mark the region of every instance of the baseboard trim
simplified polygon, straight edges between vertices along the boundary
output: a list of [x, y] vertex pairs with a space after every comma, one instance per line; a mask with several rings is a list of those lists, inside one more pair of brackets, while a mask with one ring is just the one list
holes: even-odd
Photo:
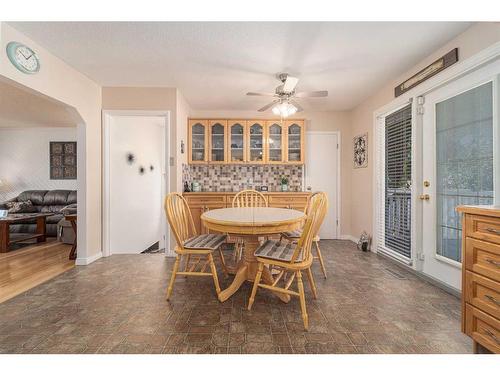
[[349, 240], [355, 243], [359, 242], [357, 241], [359, 240], [355, 237], [351, 235], [340, 235], [339, 239], [344, 240]]
[[98, 253], [92, 256], [84, 258], [77, 258], [75, 262], [75, 265], [79, 266], [83, 266], [88, 265], [99, 259], [103, 256], [103, 253], [101, 252]]

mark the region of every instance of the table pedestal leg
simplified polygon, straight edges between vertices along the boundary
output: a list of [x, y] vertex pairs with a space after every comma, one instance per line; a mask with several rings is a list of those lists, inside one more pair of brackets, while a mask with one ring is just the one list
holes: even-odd
[[[241, 286], [246, 281], [254, 282], [256, 276], [258, 267], [258, 262], [254, 254], [255, 251], [259, 245], [258, 236], [247, 236], [245, 239], [245, 243], [243, 256], [237, 267], [236, 275], [230, 286], [219, 294], [219, 300], [223, 302], [233, 295]], [[272, 284], [274, 281], [270, 271], [266, 268], [264, 268], [261, 281], [267, 284]], [[282, 293], [272, 292], [275, 294], [285, 303], [289, 302], [290, 296]]]

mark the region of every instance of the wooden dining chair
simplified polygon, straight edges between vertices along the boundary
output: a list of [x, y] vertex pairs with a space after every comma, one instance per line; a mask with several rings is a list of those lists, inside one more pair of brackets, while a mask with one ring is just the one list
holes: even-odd
[[[323, 274], [325, 279], [327, 278], [327, 274], [324, 262], [321, 251], [319, 246], [320, 238], [317, 234], [313, 239], [313, 244], [315, 248], [316, 256], [314, 256], [314, 259], [318, 259]], [[298, 229], [298, 230], [286, 232], [281, 233], [281, 237], [290, 241], [295, 242], [299, 240], [302, 234], [302, 229]], [[306, 215], [308, 215], [312, 207], [311, 203], [314, 197], [319, 192], [316, 192], [309, 196], [306, 206], [304, 211]]]
[[[328, 203], [327, 197], [325, 193], [317, 193], [311, 200], [311, 209], [309, 214], [306, 219], [301, 236], [297, 242], [269, 240], [255, 250], [254, 254], [258, 261], [258, 271], [253, 286], [250, 298], [248, 304], [248, 311], [252, 308], [258, 287], [299, 297], [303, 321], [305, 330], [308, 330], [309, 325], [302, 279], [302, 271], [306, 272], [312, 291], [313, 297], [317, 299], [317, 293], [311, 269], [313, 258], [311, 251], [312, 243], [313, 239], [316, 235], [326, 214]], [[260, 283], [261, 278], [264, 266], [275, 266], [281, 270], [272, 285], [264, 284]], [[297, 287], [298, 291], [289, 290], [295, 278], [297, 281]], [[284, 276], [287, 272], [291, 275], [285, 280]], [[283, 280], [283, 286], [279, 287], [278, 283]]]
[[[232, 201], [232, 208], [249, 207], [268, 207], [268, 201], [264, 195], [260, 192], [250, 189], [240, 191], [236, 194]], [[243, 239], [240, 237], [236, 237], [236, 241], [233, 256], [234, 261], [238, 261], [240, 259], [244, 243]]]
[[265, 196], [261, 192], [251, 189], [246, 189], [248, 190], [243, 190], [237, 193], [233, 199], [232, 203], [232, 207], [268, 207], [268, 202]]
[[[194, 276], [212, 276], [217, 295], [221, 292], [213, 256], [213, 252], [218, 249], [226, 240], [227, 235], [219, 234], [206, 234], [198, 235], [194, 223], [192, 215], [186, 200], [180, 193], [170, 193], [165, 200], [165, 209], [169, 224], [175, 237], [177, 244], [175, 248], [176, 258], [167, 292], [167, 300], [169, 300], [172, 292], [175, 280], [177, 275]], [[185, 264], [184, 271], [178, 271], [182, 257], [185, 257]], [[206, 272], [207, 266], [210, 266], [210, 272]]]

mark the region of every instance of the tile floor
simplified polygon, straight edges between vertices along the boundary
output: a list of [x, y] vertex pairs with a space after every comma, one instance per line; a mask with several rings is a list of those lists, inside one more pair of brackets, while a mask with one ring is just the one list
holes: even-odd
[[[248, 284], [224, 304], [217, 301], [211, 278], [177, 278], [171, 303], [165, 302], [164, 295], [173, 261], [160, 254], [118, 255], [100, 260], [86, 267], [78, 267], [0, 305], [0, 353], [472, 353], [472, 341], [460, 332], [460, 301], [455, 297], [425, 282], [387, 260], [372, 253], [361, 253], [350, 241], [321, 241], [329, 275], [327, 280], [323, 279], [317, 264], [313, 267], [320, 297], [315, 302], [308, 293], [309, 333], [303, 330], [298, 300], [294, 297], [289, 304], [283, 304], [266, 290], [259, 290], [253, 310], [249, 312], [245, 308], [250, 289]], [[222, 287], [231, 283], [220, 274]]]

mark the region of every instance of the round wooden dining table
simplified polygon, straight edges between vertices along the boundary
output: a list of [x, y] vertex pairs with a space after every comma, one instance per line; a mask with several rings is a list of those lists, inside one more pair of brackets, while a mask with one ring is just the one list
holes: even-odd
[[[298, 229], [302, 226], [305, 216], [304, 212], [291, 209], [264, 207], [248, 207], [244, 208], [226, 208], [210, 210], [201, 215], [201, 219], [203, 223], [210, 231], [224, 233], [243, 238], [244, 242], [244, 248], [242, 258], [234, 268], [227, 267], [227, 272], [235, 275], [234, 279], [230, 286], [219, 294], [219, 300], [222, 302], [231, 297], [241, 286], [246, 281], [254, 281], [258, 267], [258, 262], [254, 254], [255, 251], [259, 245], [259, 237], [263, 237], [288, 231], [292, 231]], [[274, 280], [269, 270], [265, 267], [262, 276], [262, 282], [269, 284], [273, 284]], [[274, 292], [283, 302], [289, 302], [291, 296], [281, 293]]]

